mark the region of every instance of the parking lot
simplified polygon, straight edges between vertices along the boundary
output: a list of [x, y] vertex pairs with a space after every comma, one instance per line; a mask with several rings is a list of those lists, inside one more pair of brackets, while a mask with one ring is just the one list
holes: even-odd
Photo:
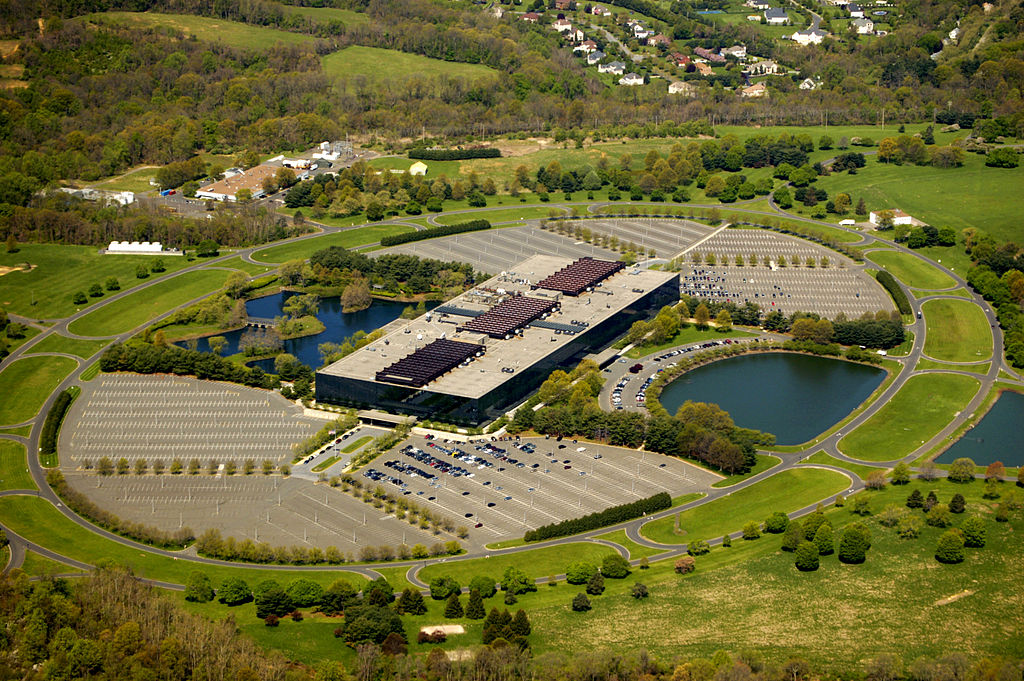
[[[798, 311], [817, 313], [832, 319], [842, 311], [850, 318], [857, 318], [866, 312], [891, 311], [894, 306], [885, 290], [859, 266], [845, 256], [802, 240], [769, 232], [749, 230], [725, 230], [707, 240], [687, 254], [682, 274], [681, 289], [683, 293], [695, 297], [719, 299], [742, 305], [747, 302], [758, 303], [766, 313], [776, 309], [788, 315]], [[693, 264], [693, 255], [700, 254], [704, 263], [709, 253], [715, 253], [716, 265]], [[815, 260], [816, 267], [809, 267], [804, 264], [809, 256]], [[738, 255], [744, 259], [745, 266], [737, 266], [734, 259]], [[821, 257], [828, 257], [829, 267], [820, 267]], [[749, 265], [752, 255], [757, 257], [757, 266]], [[780, 255], [789, 265], [783, 268], [779, 263]], [[792, 262], [800, 262], [800, 267], [793, 266]], [[763, 264], [766, 256], [770, 265]]]
[[61, 464], [72, 469], [105, 456], [115, 461], [123, 457], [133, 464], [136, 459], [144, 459], [150, 464], [159, 459], [168, 467], [175, 458], [186, 464], [198, 458], [204, 468], [211, 459], [220, 462], [235, 461], [240, 467], [245, 460], [291, 462], [291, 445], [309, 436], [321, 427], [323, 421], [302, 417], [302, 409], [273, 392], [236, 385], [167, 375], [111, 374], [82, 384], [82, 394], [71, 407], [61, 434]]
[[323, 474], [329, 477], [338, 475], [350, 464], [352, 459], [366, 448], [372, 444], [374, 438], [380, 437], [390, 432], [383, 428], [372, 426], [360, 425], [345, 433], [340, 433], [329, 445], [307, 457], [293, 466], [291, 471], [293, 476], [316, 480]]
[[[646, 254], [653, 248], [659, 258], [671, 259], [685, 249], [711, 234], [717, 228], [687, 220], [677, 219], [642, 218], [618, 218], [614, 219], [589, 219], [578, 224], [597, 234], [617, 237], [622, 241], [631, 242], [643, 248]], [[577, 223], [567, 222], [571, 226]]]
[[590, 256], [601, 259], [617, 259], [619, 254], [530, 226], [518, 226], [457, 235], [410, 243], [372, 252], [372, 256], [391, 253], [403, 253], [446, 261], [457, 261], [471, 264], [475, 270], [493, 274], [512, 268], [518, 263], [534, 255], [542, 254], [571, 258]]

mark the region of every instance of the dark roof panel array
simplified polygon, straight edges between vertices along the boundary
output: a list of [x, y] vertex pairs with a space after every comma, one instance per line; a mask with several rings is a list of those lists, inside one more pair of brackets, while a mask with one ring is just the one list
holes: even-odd
[[535, 288], [540, 288], [558, 291], [571, 296], [577, 296], [625, 267], [625, 263], [618, 261], [599, 260], [588, 257], [584, 257], [559, 270], [537, 283]]
[[377, 381], [401, 384], [416, 387], [421, 387], [441, 376], [473, 356], [484, 351], [484, 346], [478, 344], [446, 339], [437, 339], [376, 373], [375, 377]]
[[555, 301], [522, 296], [515, 296], [505, 300], [459, 327], [460, 331], [464, 330], [486, 334], [493, 338], [504, 338], [550, 311], [558, 305]]

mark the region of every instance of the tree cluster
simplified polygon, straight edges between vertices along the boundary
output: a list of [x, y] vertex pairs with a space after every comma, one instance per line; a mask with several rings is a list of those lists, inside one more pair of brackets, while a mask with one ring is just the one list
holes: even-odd
[[73, 399], [71, 388], [62, 391], [58, 394], [50, 410], [47, 414], [40, 436], [40, 453], [45, 455], [56, 453], [57, 441], [62, 421]]
[[408, 150], [408, 158], [413, 159], [443, 161], [462, 160], [484, 158], [501, 158], [501, 151], [496, 147], [477, 147], [473, 148], [457, 149], [415, 148]]
[[246, 367], [210, 353], [202, 353], [171, 345], [159, 346], [135, 340], [123, 344], [118, 343], [111, 346], [101, 355], [100, 366], [104, 372], [128, 371], [145, 374], [162, 373], [172, 373], [178, 375], [192, 375], [202, 379], [228, 381], [254, 387], [269, 388], [277, 387], [279, 381], [272, 375], [267, 374], [258, 367]]
[[379, 244], [383, 247], [388, 247], [404, 243], [450, 235], [489, 229], [492, 225], [486, 220], [481, 219], [445, 225], [432, 226], [422, 230], [418, 230], [382, 237]]

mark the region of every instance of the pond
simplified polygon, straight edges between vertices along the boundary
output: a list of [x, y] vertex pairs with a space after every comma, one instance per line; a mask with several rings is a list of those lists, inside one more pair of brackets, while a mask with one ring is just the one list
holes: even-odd
[[703, 15], [716, 14], [720, 14], [725, 13], [721, 10], [716, 9], [712, 10], [700, 10], [696, 13]]
[[1024, 415], [1024, 394], [1004, 390], [990, 410], [981, 421], [934, 461], [941, 464], [951, 463], [958, 458], [965, 457], [971, 458], [978, 465], [985, 466], [996, 461], [1000, 461], [1009, 468], [1024, 465]]
[[853, 411], [880, 385], [886, 374], [883, 369], [825, 357], [788, 353], [747, 355], [714, 362], [688, 372], [665, 387], [659, 400], [669, 413], [673, 413], [687, 400], [715, 403], [730, 413], [737, 426], [773, 433], [781, 445], [801, 444], [825, 431]]
[[[318, 334], [284, 341], [284, 351], [294, 355], [303, 363], [315, 369], [322, 364], [317, 345], [327, 342], [341, 342], [358, 331], [371, 332], [397, 319], [408, 304], [399, 302], [375, 300], [368, 309], [352, 313], [342, 313], [339, 297], [321, 298], [317, 316], [325, 325], [325, 330]], [[283, 308], [286, 300], [297, 293], [291, 292], [279, 293], [246, 301], [247, 313], [252, 317], [272, 319], [284, 315]], [[239, 340], [246, 328], [219, 334], [226, 338], [227, 344], [221, 354], [227, 356], [237, 353]], [[258, 366], [265, 371], [274, 372], [273, 358], [249, 362], [250, 366]], [[209, 352], [208, 337], [198, 339], [197, 349], [202, 352]], [[179, 346], [186, 347], [186, 342], [178, 342]]]

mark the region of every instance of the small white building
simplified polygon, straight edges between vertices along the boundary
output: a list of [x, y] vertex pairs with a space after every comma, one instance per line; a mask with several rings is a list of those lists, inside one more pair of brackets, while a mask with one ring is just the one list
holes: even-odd
[[135, 193], [128, 191], [120, 191], [102, 190], [90, 188], [79, 189], [71, 188], [60, 188], [62, 192], [72, 195], [85, 200], [94, 201], [101, 201], [108, 204], [112, 203], [116, 203], [122, 206], [126, 206], [135, 202]]
[[799, 44], [805, 46], [813, 44], [820, 44], [824, 39], [826, 35], [824, 31], [807, 29], [808, 30], [797, 31], [792, 35], [792, 39]]
[[734, 46], [720, 50], [721, 56], [732, 56], [740, 60], [745, 60], [747, 57], [746, 45], [734, 45]]
[[552, 29], [561, 33], [566, 33], [572, 31], [572, 24], [569, 20], [565, 19], [558, 19], [551, 24]]
[[618, 84], [626, 86], [635, 86], [644, 84], [644, 77], [635, 73], [628, 73], [618, 80]]
[[820, 82], [808, 77], [803, 80], [799, 85], [799, 89], [804, 90], [812, 90], [816, 89], [820, 86]]
[[408, 171], [410, 175], [417, 176], [425, 176], [428, 171], [428, 165], [421, 161], [415, 161], [410, 167]]
[[132, 242], [124, 241], [111, 241], [108, 247], [105, 251], [106, 254], [151, 255], [181, 255], [182, 253], [177, 249], [170, 249], [166, 251], [163, 248], [161, 242], [136, 241]]
[[592, 66], [597, 64], [608, 55], [603, 52], [599, 50], [589, 53], [586, 57], [588, 65]]
[[875, 226], [880, 225], [886, 214], [892, 217], [892, 225], [913, 225], [913, 217], [899, 209], [888, 209], [890, 210], [872, 211], [869, 214], [869, 222]]

